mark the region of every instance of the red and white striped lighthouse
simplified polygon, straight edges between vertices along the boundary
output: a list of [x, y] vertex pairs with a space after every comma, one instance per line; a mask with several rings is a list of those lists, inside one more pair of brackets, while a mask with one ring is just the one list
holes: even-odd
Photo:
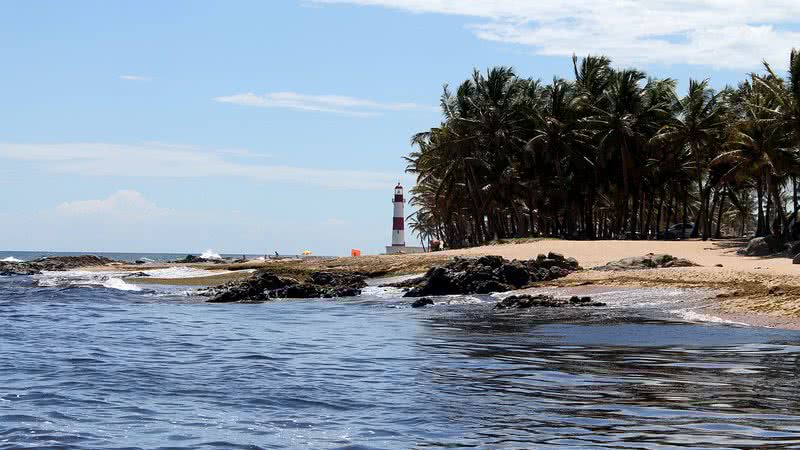
[[395, 188], [393, 201], [394, 209], [392, 235], [392, 247], [405, 247], [404, 232], [404, 206], [403, 187], [398, 183]]

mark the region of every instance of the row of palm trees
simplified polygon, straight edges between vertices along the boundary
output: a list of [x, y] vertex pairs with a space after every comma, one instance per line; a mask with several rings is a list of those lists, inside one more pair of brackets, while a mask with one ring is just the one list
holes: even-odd
[[411, 228], [425, 241], [438, 239], [455, 248], [510, 237], [549, 236], [592, 239], [661, 237], [671, 223], [695, 223], [691, 237], [743, 233], [754, 226], [756, 235], [774, 234], [789, 239], [798, 209], [797, 188], [800, 164], [800, 53], [791, 51], [788, 75], [782, 78], [765, 62], [763, 73], [752, 74], [736, 87], [712, 90], [708, 81], [690, 80], [686, 94], [677, 94], [675, 80], [651, 78], [638, 69], [614, 69], [609, 58], [600, 56], [573, 57], [574, 80], [555, 78], [549, 83], [519, 76], [509, 67], [495, 67], [484, 73], [476, 71], [453, 91], [445, 85], [441, 100], [443, 119], [439, 126], [412, 136], [413, 151], [407, 158], [407, 170], [418, 177], [410, 200], [417, 210], [411, 218]]

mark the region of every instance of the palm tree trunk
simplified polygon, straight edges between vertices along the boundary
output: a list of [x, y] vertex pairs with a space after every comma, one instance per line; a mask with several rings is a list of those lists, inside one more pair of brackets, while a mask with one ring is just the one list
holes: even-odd
[[727, 187], [723, 189], [722, 194], [720, 201], [719, 211], [717, 217], [717, 224], [716, 231], [714, 235], [715, 239], [721, 239], [721, 225], [726, 196], [727, 194]]
[[703, 187], [702, 176], [699, 176], [697, 181], [698, 185], [698, 194], [700, 197], [700, 204], [697, 211], [696, 216], [694, 223], [694, 227], [690, 237], [692, 238], [696, 238], [699, 236], [699, 232], [702, 222], [701, 222], [703, 215], [706, 197], [706, 192], [704, 192], [708, 189]]
[[763, 184], [760, 176], [756, 181], [756, 188], [758, 208], [757, 219], [757, 223], [756, 236], [762, 237], [766, 235], [764, 228], [765, 228], [765, 222], [763, 202]]

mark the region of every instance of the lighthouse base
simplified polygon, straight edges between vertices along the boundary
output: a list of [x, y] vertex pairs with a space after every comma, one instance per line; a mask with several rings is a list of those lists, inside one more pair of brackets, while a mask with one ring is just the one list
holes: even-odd
[[386, 254], [406, 254], [419, 253], [423, 253], [426, 251], [421, 247], [397, 246], [386, 246]]

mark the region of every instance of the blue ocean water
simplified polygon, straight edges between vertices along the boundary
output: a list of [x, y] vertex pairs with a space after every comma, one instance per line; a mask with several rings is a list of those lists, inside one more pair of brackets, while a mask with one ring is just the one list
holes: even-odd
[[190, 292], [164, 286], [148, 286], [138, 291], [24, 277], [0, 277], [0, 449], [205, 449], [318, 448], [322, 449], [487, 448], [647, 448], [788, 448], [800, 446], [800, 332], [712, 323], [687, 323], [671, 312], [688, 294], [673, 290], [613, 291], [597, 295], [610, 306], [600, 309], [551, 309], [499, 314], [492, 310], [493, 297], [446, 297], [430, 308], [414, 309], [392, 289], [369, 287], [361, 298], [281, 301], [264, 304], [208, 304]]
[[[138, 259], [145, 258], [158, 262], [166, 262], [184, 258], [189, 254], [199, 256], [204, 252], [172, 253], [134, 253], [112, 252], [59, 252], [37, 251], [16, 251], [0, 250], [0, 260], [7, 258], [12, 258], [24, 261], [29, 261], [48, 256], [65, 256], [96, 255], [106, 257], [114, 260], [128, 262], [133, 262]], [[222, 257], [237, 258], [244, 256], [251, 258], [262, 257], [266, 255], [221, 254]]]

